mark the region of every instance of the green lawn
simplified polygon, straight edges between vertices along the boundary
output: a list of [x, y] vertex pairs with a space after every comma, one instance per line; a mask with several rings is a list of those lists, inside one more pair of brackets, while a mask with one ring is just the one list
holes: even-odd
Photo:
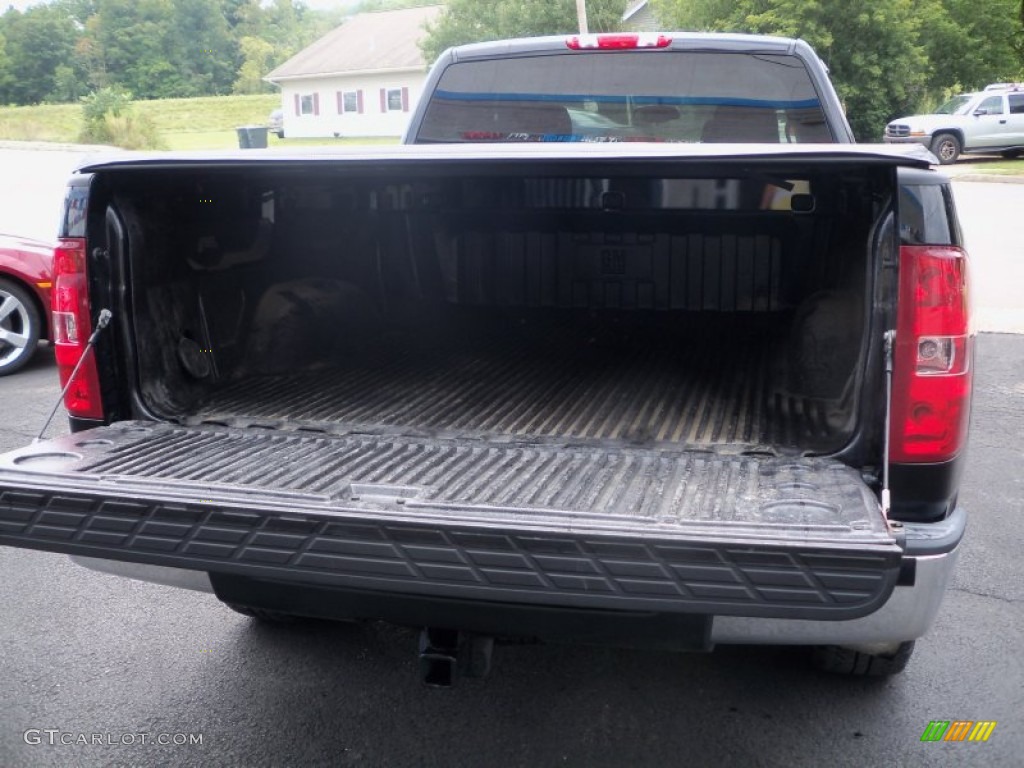
[[970, 168], [972, 173], [999, 175], [1024, 175], [1024, 158], [1012, 160], [980, 161], [969, 162]]
[[[276, 94], [137, 101], [134, 106], [137, 113], [153, 119], [167, 148], [175, 150], [225, 149], [238, 147], [236, 125], [264, 125], [271, 111], [280, 106], [280, 97]], [[76, 143], [81, 129], [82, 111], [78, 104], [20, 107], [0, 107], [0, 140]], [[346, 144], [397, 143], [397, 138], [347, 139], [278, 139], [272, 134], [268, 141], [270, 147], [311, 146], [334, 146]]]
[[25, 107], [0, 107], [0, 140], [64, 142], [75, 142], [81, 126], [81, 107], [77, 105], [41, 105]]
[[272, 109], [280, 108], [280, 96], [276, 94], [251, 95], [141, 101], [134, 103], [137, 112], [151, 118], [165, 137], [184, 132], [196, 132], [233, 131], [236, 126], [253, 124], [264, 125]]
[[[238, 147], [238, 140], [236, 131], [232, 129], [219, 131], [201, 131], [169, 133], [162, 134], [170, 150], [179, 150], [229, 149]], [[286, 139], [278, 139], [276, 135], [268, 134], [268, 148], [278, 148], [312, 146], [337, 146], [363, 144], [398, 144], [398, 137], [346, 138]]]

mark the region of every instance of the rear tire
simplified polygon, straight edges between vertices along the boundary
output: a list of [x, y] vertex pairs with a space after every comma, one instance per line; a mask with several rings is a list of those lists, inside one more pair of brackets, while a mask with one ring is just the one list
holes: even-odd
[[946, 165], [954, 163], [959, 157], [962, 151], [962, 145], [957, 136], [951, 133], [940, 133], [934, 137], [931, 146], [931, 150], [942, 165]]
[[886, 677], [903, 672], [911, 658], [915, 645], [912, 640], [900, 644], [893, 654], [875, 654], [865, 653], [838, 646], [819, 646], [814, 648], [812, 662], [817, 668], [830, 673], [856, 677]]
[[1002, 157], [1006, 159], [1015, 159], [1023, 155], [1024, 155], [1024, 150], [1018, 149], [1008, 150], [1001, 153]]
[[34, 354], [41, 334], [42, 322], [33, 296], [19, 284], [7, 279], [0, 279], [0, 376], [12, 374], [24, 367]]

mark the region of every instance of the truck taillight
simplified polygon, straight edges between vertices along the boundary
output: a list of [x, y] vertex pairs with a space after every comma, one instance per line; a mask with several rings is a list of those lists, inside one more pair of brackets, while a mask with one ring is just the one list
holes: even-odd
[[899, 300], [894, 358], [890, 459], [894, 463], [918, 463], [946, 461], [956, 456], [964, 446], [969, 418], [973, 369], [973, 329], [971, 325], [967, 257], [961, 249], [947, 246], [902, 246], [900, 253]]
[[[64, 387], [82, 356], [92, 331], [86, 271], [86, 241], [81, 238], [62, 238], [54, 250], [53, 271], [54, 282], [51, 301], [54, 345], [61, 385]], [[65, 405], [70, 415], [101, 420], [103, 416], [97, 368], [94, 353], [90, 352], [78, 371], [64, 398]]]
[[588, 50], [592, 49], [609, 50], [627, 50], [643, 48], [668, 48], [672, 42], [672, 38], [666, 35], [647, 33], [615, 33], [609, 34], [581, 35], [569, 37], [566, 41], [567, 47], [572, 50]]

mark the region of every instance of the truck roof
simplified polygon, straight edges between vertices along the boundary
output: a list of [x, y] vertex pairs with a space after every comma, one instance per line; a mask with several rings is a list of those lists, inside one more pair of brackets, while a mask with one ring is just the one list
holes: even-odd
[[[668, 37], [671, 41], [667, 48], [675, 50], [738, 51], [746, 53], [792, 53], [798, 49], [816, 57], [810, 46], [802, 40], [775, 36], [732, 33], [710, 33], [686, 31], [668, 31], [653, 33], [639, 33], [645, 38]], [[576, 37], [588, 37], [595, 38], [601, 35], [560, 35], [512, 39], [469, 44], [451, 48], [448, 52], [455, 61], [550, 51], [563, 52], [567, 50], [567, 41]]]

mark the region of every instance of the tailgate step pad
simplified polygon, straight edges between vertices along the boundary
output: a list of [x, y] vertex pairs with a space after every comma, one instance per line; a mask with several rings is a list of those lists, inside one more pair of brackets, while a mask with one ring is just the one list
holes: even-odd
[[844, 620], [869, 614], [887, 600], [899, 573], [901, 551], [858, 471], [824, 458], [773, 458], [557, 442], [495, 441], [359, 434], [336, 435], [199, 426], [121, 423], [27, 447], [0, 457], [0, 544], [283, 580], [421, 594], [580, 607]]

